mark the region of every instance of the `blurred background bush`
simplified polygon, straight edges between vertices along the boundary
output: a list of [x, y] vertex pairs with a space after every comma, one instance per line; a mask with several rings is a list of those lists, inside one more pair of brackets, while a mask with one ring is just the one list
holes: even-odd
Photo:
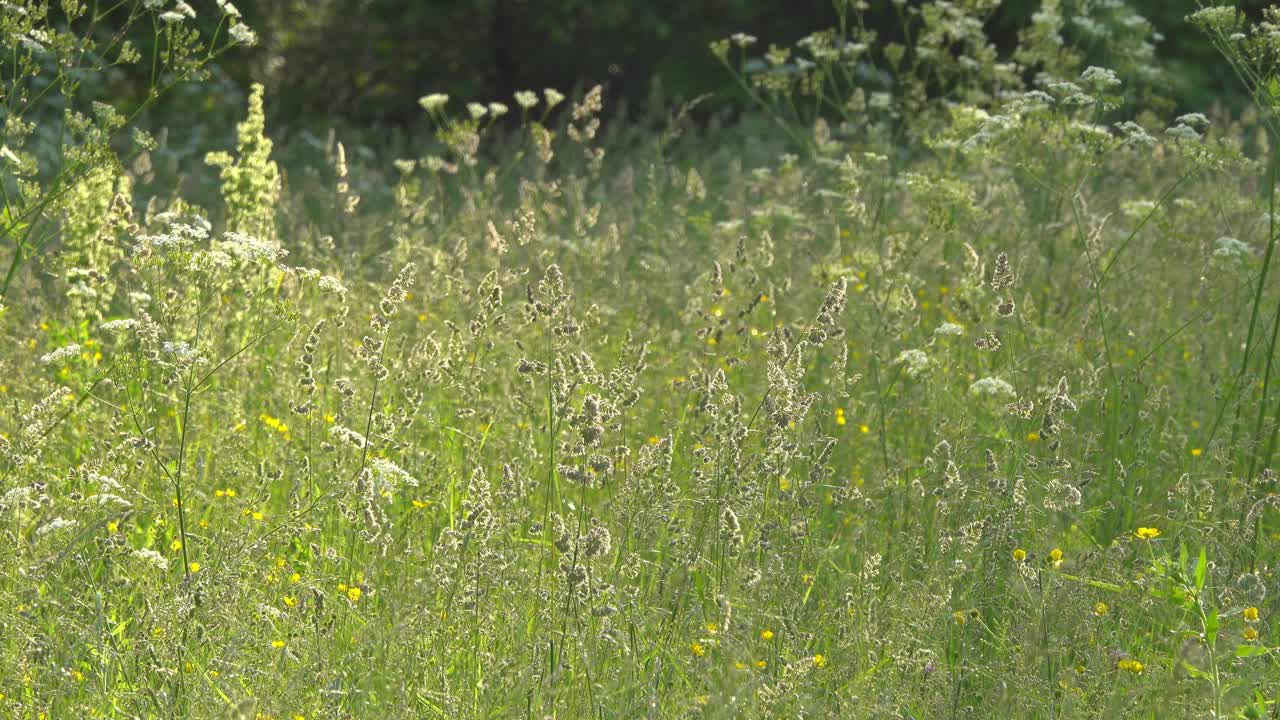
[[[741, 106], [731, 78], [708, 52], [708, 42], [742, 31], [759, 37], [761, 53], [772, 43], [788, 46], [810, 32], [838, 23], [837, 0], [457, 0], [244, 0], [239, 8], [262, 39], [256, 48], [229, 53], [213, 71], [229, 98], [171, 96], [157, 124], [186, 131], [187, 140], [202, 143], [202, 128], [187, 127], [193, 101], [204, 111], [196, 124], [229, 130], [231, 118], [223, 108], [240, 108], [242, 91], [255, 79], [267, 85], [270, 127], [287, 135], [300, 129], [413, 127], [423, 119], [416, 100], [427, 92], [444, 92], [460, 100], [511, 101], [513, 91], [554, 87], [568, 91], [604, 82], [611, 105], [634, 116], [641, 108], [653, 110], [653, 98], [666, 105], [709, 93], [701, 112]], [[1131, 0], [1126, 4], [1149, 20], [1157, 33], [1156, 54], [1172, 68], [1165, 89], [1178, 109], [1205, 110], [1217, 103], [1242, 108], [1245, 101], [1207, 40], [1183, 19], [1198, 7], [1196, 0]], [[1042, 3], [1038, 0], [1005, 0], [990, 13], [987, 34], [1001, 51], [1009, 51]], [[1067, 27], [1068, 39], [1097, 52], [1088, 62], [1109, 67], [1107, 34], [1123, 28], [1072, 26]], [[871, 2], [872, 29], [887, 40], [902, 34], [897, 15], [915, 3]], [[1106, 13], [1111, 0], [1061, 0], [1064, 15]], [[121, 74], [110, 92], [116, 98], [144, 91], [145, 78]], [[1242, 6], [1256, 14], [1266, 3], [1249, 0]], [[199, 20], [213, 28], [218, 14], [208, 11]]]

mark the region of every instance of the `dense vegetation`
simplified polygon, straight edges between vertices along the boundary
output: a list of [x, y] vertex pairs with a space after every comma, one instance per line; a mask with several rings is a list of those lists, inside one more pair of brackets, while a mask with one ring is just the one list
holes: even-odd
[[[733, 127], [694, 123], [695, 103], [605, 125], [605, 91], [521, 90], [498, 100], [427, 94], [417, 104], [435, 137], [397, 148], [394, 163], [350, 152], [338, 134], [273, 145], [262, 85], [249, 88], [233, 146], [145, 128], [149, 109], [197, 97], [223, 59], [260, 39], [232, 5], [142, 0], [104, 10], [72, 0], [55, 17], [37, 1], [0, 4], [5, 53], [0, 174], [0, 716], [19, 718], [829, 717], [834, 718], [1259, 718], [1280, 716], [1280, 497], [1277, 493], [1279, 291], [1275, 279], [1279, 10], [1253, 22], [1231, 7], [1200, 8], [1181, 31], [1202, 33], [1251, 109], [1174, 115], [1148, 23], [1119, 1], [1087, 6], [1110, 28], [1105, 69], [1062, 31], [1090, 20], [1046, 0], [1004, 52], [985, 33], [996, 0], [928, 3], [902, 15], [901, 42], [882, 40], [856, 5], [838, 4], [839, 25], [783, 49], [737, 33], [708, 48], [751, 105]], [[94, 82], [116, 64], [148, 78], [137, 102], [106, 103]], [[217, 179], [215, 196], [196, 193], [202, 173]]]

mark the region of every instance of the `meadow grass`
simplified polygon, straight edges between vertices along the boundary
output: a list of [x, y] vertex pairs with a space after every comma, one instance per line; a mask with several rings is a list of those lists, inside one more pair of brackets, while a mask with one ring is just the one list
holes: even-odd
[[[1268, 65], [1279, 16], [1250, 27], [1230, 8], [1195, 15], [1257, 101], [1249, 113], [1165, 116], [1144, 23], [1115, 2], [1066, 18], [1049, 2], [1005, 59], [981, 35], [991, 1], [901, 9], [910, 45], [881, 42], [861, 24], [857, 3], [841, 3], [841, 27], [758, 55], [744, 34], [712, 45], [759, 106], [735, 128], [695, 126], [688, 106], [643, 122], [601, 123], [607, 98], [599, 87], [569, 98], [553, 89], [482, 105], [430, 94], [420, 104], [438, 132], [430, 147], [382, 166], [354, 161], [334, 136], [308, 169], [278, 167], [256, 86], [234, 148], [205, 148], [221, 189], [204, 207], [152, 186], [163, 144], [136, 132], [127, 164], [113, 159], [129, 123], [98, 107], [96, 118], [71, 116], [54, 179], [42, 171], [38, 128], [6, 127], [4, 280], [0, 323], [0, 716], [16, 718], [1127, 718], [1280, 717], [1275, 449], [1280, 400], [1273, 371], [1280, 307], [1274, 276], [1277, 84]], [[1115, 71], [1087, 65], [1087, 49], [1061, 42], [1064, 26], [1102, 26]], [[182, 11], [137, 4], [138, 13], [178, 12], [157, 27], [182, 49]], [[866, 67], [889, 68], [891, 86], [864, 79]], [[199, 78], [196, 50], [172, 75]], [[219, 2], [240, 43], [253, 35]]]

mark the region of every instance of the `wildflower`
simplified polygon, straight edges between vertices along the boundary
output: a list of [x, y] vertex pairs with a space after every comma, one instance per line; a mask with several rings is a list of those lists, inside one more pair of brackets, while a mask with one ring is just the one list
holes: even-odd
[[202, 567], [199, 562], [193, 561], [189, 563], [189, 571], [194, 574], [199, 572]]
[[1050, 551], [1049, 556], [1050, 561], [1056, 566], [1062, 562], [1063, 558], [1063, 551], [1060, 549], [1055, 547]]
[[286, 644], [285, 641], [277, 639], [272, 641], [272, 647], [276, 649], [280, 649], [284, 648]]
[[1255, 641], [1258, 637], [1258, 632], [1255, 628], [1251, 627], [1246, 627], [1242, 633], [1242, 637], [1247, 641]]
[[1136, 674], [1143, 672], [1144, 666], [1140, 661], [1125, 659], [1117, 662], [1116, 667], [1120, 670], [1127, 671]]
[[290, 608], [297, 607], [298, 601], [296, 597], [286, 595], [282, 599], [283, 603], [286, 607]]
[[859, 424], [859, 432], [863, 434], [869, 434], [870, 430], [869, 426], [865, 424]]
[[953, 612], [953, 618], [956, 623], [957, 624], [962, 626], [966, 624], [968, 620], [968, 615], [962, 610], [957, 610]]
[[841, 408], [836, 408], [835, 419], [837, 425], [843, 426], [846, 424], [846, 420], [844, 410]]
[[256, 45], [258, 39], [256, 33], [243, 23], [237, 22], [231, 26], [229, 33], [232, 39], [237, 43], [249, 46]]
[[690, 643], [690, 650], [695, 657], [703, 657], [705, 654], [705, 647], [701, 643], [695, 642]]
[[537, 94], [532, 91], [524, 90], [526, 91], [517, 91], [514, 95], [516, 102], [522, 109], [527, 110], [536, 106], [539, 101]]
[[705, 628], [708, 634], [714, 635], [718, 633], [718, 625], [713, 622], [705, 622]]
[[764, 629], [760, 634], [761, 638], [766, 641], [771, 641], [774, 637], [774, 632], [769, 629]]
[[72, 343], [44, 355], [40, 359], [42, 364], [49, 365], [59, 365], [64, 361], [79, 354], [81, 349], [79, 344]]
[[119, 531], [119, 525], [118, 521], [109, 521], [106, 526], [108, 532], [113, 534]]
[[467, 104], [467, 109], [473, 120], [478, 120], [485, 116], [488, 111], [488, 108], [480, 103], [472, 102]]
[[1157, 528], [1151, 527], [1139, 527], [1135, 532], [1136, 537], [1143, 540], [1148, 540], [1153, 539], [1161, 535], [1161, 531]]
[[447, 104], [449, 97], [447, 94], [437, 93], [433, 93], [428, 95], [424, 96], [419, 99], [419, 103], [428, 113], [433, 113], [442, 108]]
[[926, 354], [922, 350], [916, 349], [909, 349], [901, 352], [892, 363], [896, 365], [902, 365], [907, 375], [913, 378], [918, 376], [930, 367], [930, 360]]
[[1013, 551], [1012, 555], [1014, 562], [1023, 562], [1026, 558], [1027, 554], [1025, 550], [1021, 548], [1018, 548]]
[[1038, 432], [1033, 431], [1026, 434], [1026, 440], [1030, 442], [1035, 442], [1039, 440], [1040, 436]]
[[1244, 619], [1248, 622], [1253, 623], [1258, 621], [1259, 617], [1259, 609], [1255, 606], [1250, 606], [1252, 607], [1245, 608], [1242, 613]]
[[974, 382], [968, 390], [971, 395], [983, 396], [995, 398], [1005, 398], [1016, 399], [1017, 393], [1013, 386], [1005, 380], [995, 377], [984, 377]]
[[1200, 448], [1196, 447], [1191, 449], [1190, 453], [1192, 457], [1200, 457], [1204, 451]]
[[813, 661], [814, 665], [818, 668], [824, 668], [827, 664], [828, 661], [825, 655], [820, 653], [813, 656]]
[[300, 581], [301, 577], [300, 573], [295, 572], [291, 574], [289, 579], [291, 583], [296, 583]]
[[170, 549], [173, 553], [182, 549], [182, 544], [180, 540], [174, 539], [170, 544]]
[[362, 591], [360, 587], [352, 586], [346, 591], [346, 595], [352, 603], [359, 601], [362, 595]]
[[1094, 611], [1095, 615], [1100, 616], [1105, 616], [1109, 611], [1107, 604], [1103, 602], [1097, 602], [1094, 607]]
[[544, 91], [544, 95], [548, 110], [553, 108], [564, 100], [565, 96], [558, 91], [552, 88], [546, 88]]

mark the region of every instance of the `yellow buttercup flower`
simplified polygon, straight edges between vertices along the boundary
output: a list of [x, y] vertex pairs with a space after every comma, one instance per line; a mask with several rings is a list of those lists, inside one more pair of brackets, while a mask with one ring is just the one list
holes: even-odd
[[1139, 527], [1135, 532], [1136, 537], [1143, 540], [1148, 540], [1153, 539], [1161, 535], [1161, 531], [1157, 528], [1151, 527]]

